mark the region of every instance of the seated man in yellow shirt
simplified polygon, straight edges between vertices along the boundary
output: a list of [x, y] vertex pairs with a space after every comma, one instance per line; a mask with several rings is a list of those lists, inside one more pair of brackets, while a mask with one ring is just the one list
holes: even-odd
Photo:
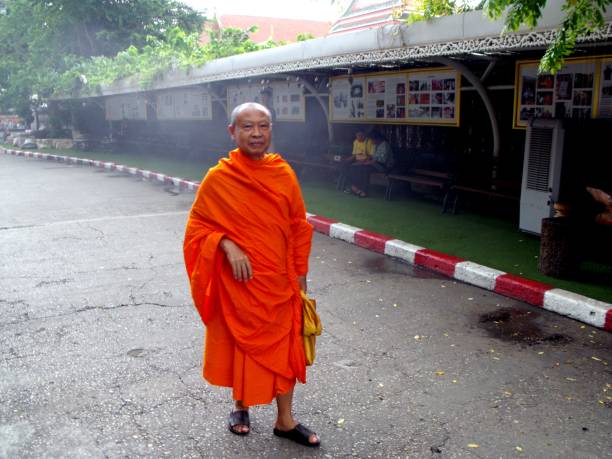
[[353, 143], [352, 158], [353, 161], [361, 162], [366, 161], [372, 157], [373, 151], [373, 145], [371, 140], [366, 137], [363, 131], [359, 131], [356, 133], [356, 137]]
[[[363, 131], [360, 130], [356, 132], [355, 139], [353, 143], [352, 154], [344, 160], [344, 163], [341, 167], [341, 174], [344, 180], [348, 179], [352, 181], [351, 178], [354, 174], [351, 170], [353, 166], [359, 166], [368, 162], [372, 158], [374, 147], [370, 139], [368, 139]], [[344, 191], [360, 195], [360, 190], [355, 186], [351, 184], [351, 189], [348, 188]]]

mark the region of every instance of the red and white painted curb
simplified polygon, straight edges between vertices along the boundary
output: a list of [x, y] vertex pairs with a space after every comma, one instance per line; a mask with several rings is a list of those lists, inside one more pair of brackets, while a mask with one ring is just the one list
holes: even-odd
[[[387, 236], [374, 233], [324, 217], [307, 213], [307, 218], [316, 231], [337, 239], [423, 267], [460, 281], [522, 301], [608, 331], [612, 331], [612, 304], [596, 300], [542, 283], [491, 268], [460, 258], [418, 246]], [[197, 191], [200, 182], [193, 182], [149, 171], [106, 162], [35, 152], [7, 149], [0, 147], [0, 153], [19, 156], [58, 161], [101, 168], [106, 170], [122, 172], [145, 179], [172, 185], [182, 190]]]
[[109, 162], [81, 158], [29, 151], [16, 150], [0, 147], [0, 153], [28, 158], [33, 158], [53, 161], [64, 162], [70, 164], [89, 166], [111, 171], [121, 172], [147, 180], [174, 186], [179, 189], [191, 191], [196, 191], [199, 186], [199, 182], [190, 181], [150, 171]]
[[423, 267], [471, 285], [477, 286], [572, 318], [612, 332], [612, 305], [548, 285], [484, 266], [473, 262], [401, 241], [391, 237], [374, 233], [338, 222], [324, 217], [308, 214], [308, 221], [314, 226], [315, 230], [334, 238], [340, 239], [353, 244], [403, 260], [411, 264]]

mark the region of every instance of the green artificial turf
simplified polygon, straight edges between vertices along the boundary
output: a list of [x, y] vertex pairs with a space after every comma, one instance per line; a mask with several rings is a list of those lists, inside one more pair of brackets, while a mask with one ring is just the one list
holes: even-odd
[[[302, 181], [303, 194], [309, 212], [382, 234], [508, 272], [607, 302], [612, 303], [612, 264], [583, 263], [580, 268], [581, 281], [568, 281], [545, 276], [538, 271], [539, 238], [519, 231], [515, 219], [501, 218], [484, 215], [486, 211], [476, 213], [463, 210], [456, 214], [441, 214], [441, 203], [431, 200], [400, 196], [395, 201], [384, 201], [382, 190], [374, 188], [372, 197], [363, 199], [336, 190], [331, 181], [307, 177]], [[155, 155], [45, 149], [46, 152], [114, 162], [192, 180], [200, 180], [212, 162], [203, 160], [172, 159]]]
[[441, 214], [441, 204], [433, 200], [402, 197], [390, 202], [382, 199], [382, 191], [370, 198], [362, 199], [337, 191], [330, 185], [323, 185], [319, 181], [303, 184], [303, 192], [309, 212], [341, 221], [348, 224], [403, 240], [410, 243], [456, 256], [500, 270], [525, 277], [607, 302], [612, 302], [612, 266], [593, 263], [583, 263], [580, 268], [581, 277], [588, 279], [580, 282], [556, 279], [544, 275], [537, 270], [540, 241], [538, 237], [520, 232], [517, 223], [506, 219], [492, 217], [463, 210], [456, 214]]

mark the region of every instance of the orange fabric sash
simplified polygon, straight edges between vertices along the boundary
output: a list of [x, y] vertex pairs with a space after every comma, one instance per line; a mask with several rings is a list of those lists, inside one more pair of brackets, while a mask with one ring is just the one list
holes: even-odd
[[[244, 352], [264, 367], [287, 378], [295, 378], [305, 383], [305, 360], [301, 333], [302, 321], [302, 308], [297, 275], [307, 274], [313, 227], [307, 223], [303, 201], [297, 178], [288, 164], [278, 154], [267, 154], [262, 160], [253, 160], [236, 149], [209, 171], [201, 184], [189, 217], [184, 244], [185, 262], [195, 306], [205, 324], [215, 310], [221, 312], [236, 343]], [[231, 268], [219, 246], [222, 237], [227, 237], [238, 245], [248, 256], [253, 268], [253, 280], [239, 283], [233, 279]]]

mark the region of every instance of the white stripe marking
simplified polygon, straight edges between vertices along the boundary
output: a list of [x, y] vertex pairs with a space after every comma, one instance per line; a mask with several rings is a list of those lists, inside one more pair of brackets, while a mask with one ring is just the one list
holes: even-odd
[[415, 256], [416, 252], [423, 249], [423, 247], [418, 246], [396, 239], [386, 241], [384, 254], [401, 259], [406, 261], [411, 264], [414, 264]]
[[470, 261], [456, 263], [454, 278], [461, 281], [489, 290], [494, 290], [496, 277], [505, 274], [505, 272], [487, 267]]
[[612, 309], [612, 305], [601, 301], [596, 300], [571, 292], [556, 288], [545, 292], [543, 308], [572, 318], [600, 328], [604, 328], [606, 315], [608, 310]]
[[362, 229], [342, 223], [335, 223], [330, 225], [330, 229], [329, 236], [333, 238], [339, 239], [354, 244], [355, 238], [355, 233]]

